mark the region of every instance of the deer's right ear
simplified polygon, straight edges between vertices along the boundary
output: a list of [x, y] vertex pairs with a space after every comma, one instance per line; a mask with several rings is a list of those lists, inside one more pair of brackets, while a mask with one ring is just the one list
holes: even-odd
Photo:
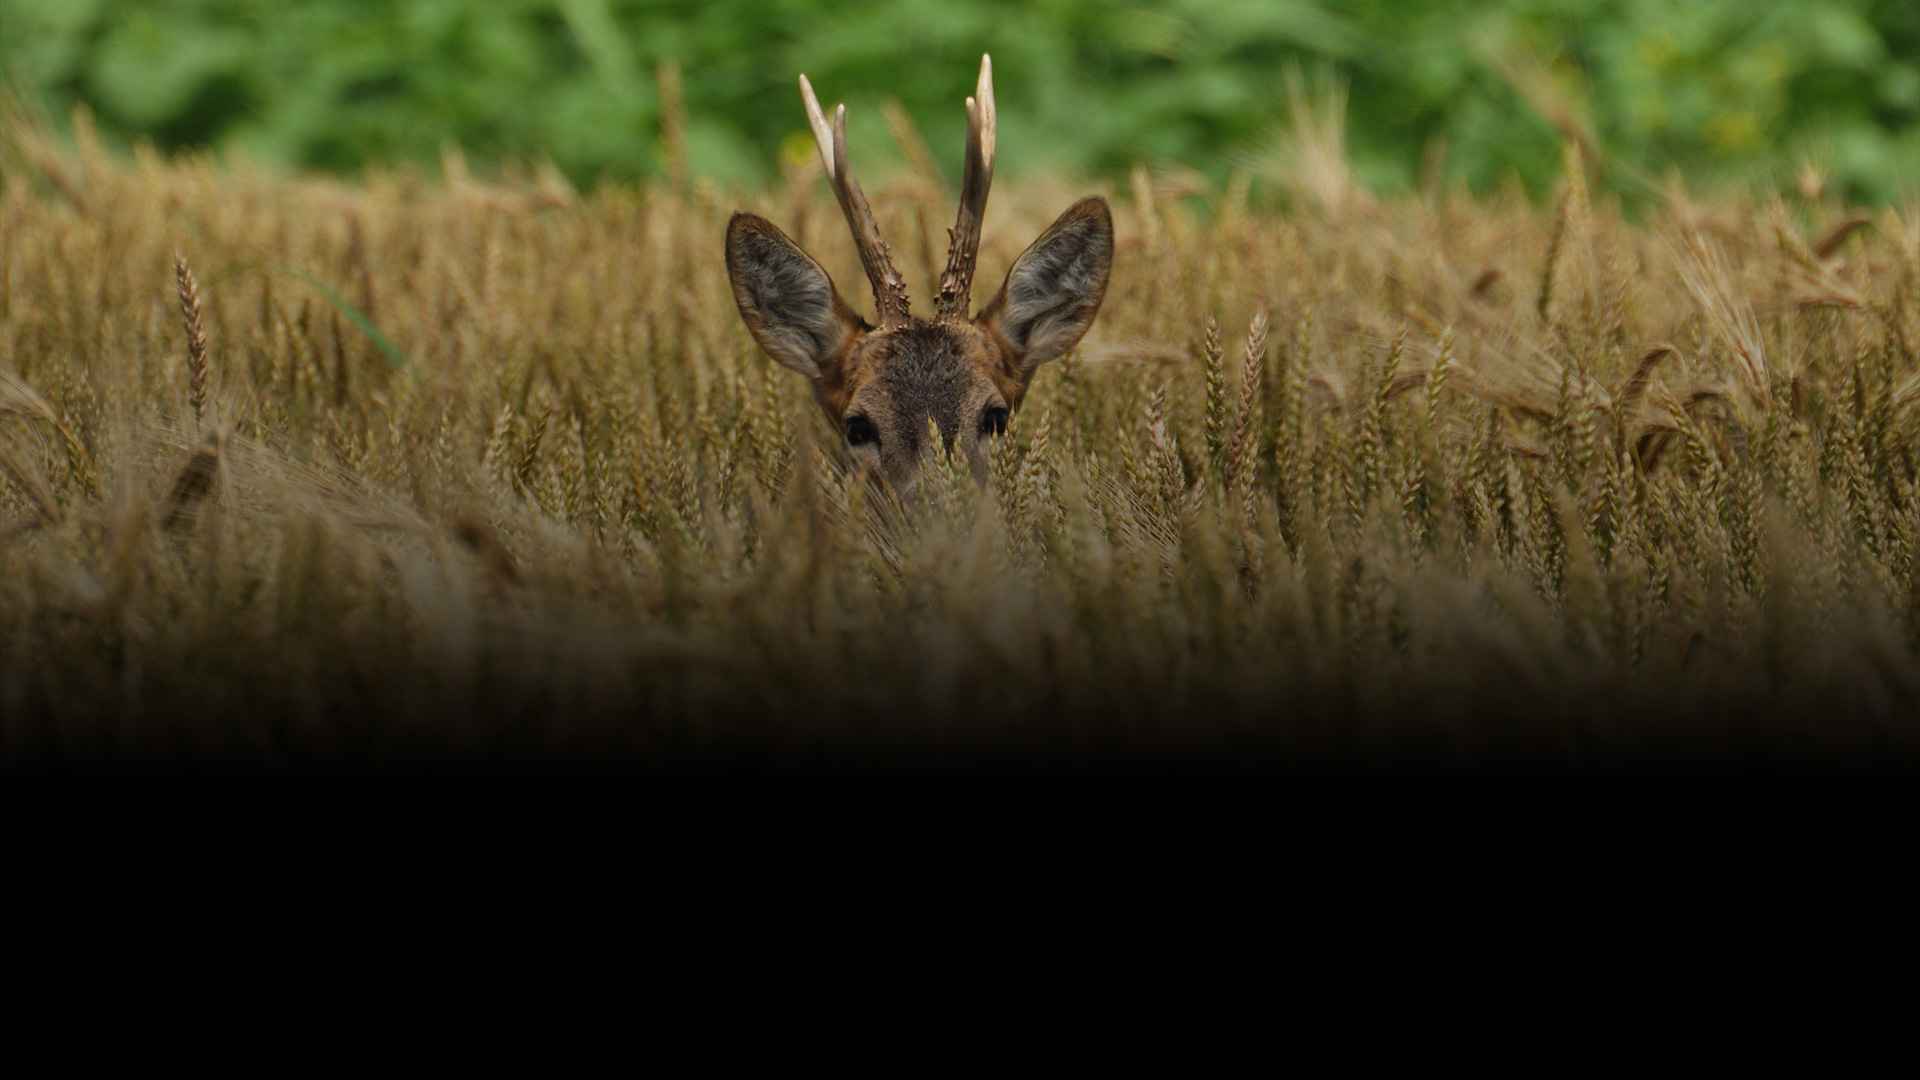
[[729, 222], [726, 239], [726, 259], [732, 290], [743, 321], [761, 348], [776, 361], [816, 381], [828, 376], [856, 338], [870, 327], [842, 300], [825, 270], [772, 223], [754, 214], [735, 213]]

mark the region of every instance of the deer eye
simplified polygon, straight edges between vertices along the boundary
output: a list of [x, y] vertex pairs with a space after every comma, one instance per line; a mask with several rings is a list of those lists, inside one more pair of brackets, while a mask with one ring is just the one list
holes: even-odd
[[877, 444], [879, 440], [879, 433], [869, 418], [863, 415], [857, 415], [848, 418], [846, 422], [846, 438], [849, 445], [856, 447], [872, 443]]
[[997, 406], [992, 406], [983, 411], [980, 422], [980, 434], [985, 435], [1004, 435], [1009, 415], [1008, 409]]

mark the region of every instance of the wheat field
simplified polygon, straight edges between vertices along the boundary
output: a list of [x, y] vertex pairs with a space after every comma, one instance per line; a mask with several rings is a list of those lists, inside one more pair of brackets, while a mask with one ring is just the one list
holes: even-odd
[[[451, 153], [442, 178], [386, 171], [353, 182], [277, 175], [236, 162], [116, 155], [15, 121], [0, 151], [0, 741], [8, 761], [396, 762], [435, 756], [822, 761], [853, 748], [1049, 755], [1231, 753], [1595, 759], [1614, 753], [1897, 751], [1913, 743], [1920, 676], [1919, 208], [1850, 209], [1808, 182], [1778, 197], [1696, 196], [1675, 182], [1627, 216], [1571, 148], [1559, 188], [1544, 202], [1436, 188], [1386, 200], [1356, 188], [1335, 148], [1220, 186], [1144, 169], [1111, 190], [1119, 235], [1113, 282], [1096, 326], [1075, 354], [1043, 371], [977, 485], [961, 466], [931, 459], [922, 497], [907, 506], [846, 473], [844, 449], [799, 380], [758, 353], [735, 312], [720, 254], [732, 210], [765, 213], [822, 260], [851, 299], [862, 276], [816, 165], [758, 193], [687, 184], [577, 192], [544, 168], [478, 179]], [[925, 167], [874, 185], [871, 200], [918, 297], [938, 273], [953, 194]], [[996, 286], [1014, 254], [1086, 186], [1033, 179], [993, 192], [976, 297]]]

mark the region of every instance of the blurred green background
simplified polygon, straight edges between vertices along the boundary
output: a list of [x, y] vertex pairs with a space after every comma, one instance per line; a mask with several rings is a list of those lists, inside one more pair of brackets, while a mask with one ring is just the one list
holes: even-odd
[[965, 96], [981, 51], [994, 53], [1006, 174], [1051, 170], [1110, 175], [1136, 162], [1189, 166], [1215, 177], [1271, 161], [1286, 132], [1286, 69], [1333, 72], [1350, 87], [1348, 150], [1361, 180], [1382, 191], [1405, 189], [1433, 168], [1482, 190], [1516, 177], [1537, 193], [1558, 173], [1560, 130], [1579, 129], [1609, 161], [1606, 180], [1625, 189], [1677, 167], [1694, 183], [1784, 184], [1811, 158], [1852, 198], [1881, 201], [1911, 193], [1920, 174], [1920, 0], [1227, 0], [1130, 3], [1125, 0], [703, 0], [0, 0], [0, 80], [60, 123], [83, 102], [112, 141], [150, 140], [164, 148], [233, 147], [267, 162], [349, 172], [377, 161], [435, 162], [444, 144], [459, 143], [476, 163], [548, 157], [578, 183], [661, 175], [671, 159], [661, 138], [662, 62], [678, 62], [687, 120], [683, 146], [690, 171], [723, 182], [758, 182], [776, 174], [781, 155], [807, 152], [794, 75], [806, 70], [828, 103], [846, 99], [860, 156], [879, 172], [901, 157], [880, 109], [890, 96], [903, 103], [949, 175], [957, 175]]

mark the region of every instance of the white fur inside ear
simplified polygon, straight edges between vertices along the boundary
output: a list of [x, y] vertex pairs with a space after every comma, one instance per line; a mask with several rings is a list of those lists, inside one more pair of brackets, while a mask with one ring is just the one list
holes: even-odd
[[1105, 291], [1112, 258], [1111, 220], [1103, 213], [1078, 213], [1071, 210], [1018, 259], [1010, 271], [1006, 286], [1006, 305], [1001, 318], [1002, 333], [1023, 352], [1028, 366], [1054, 358], [1072, 348], [1090, 327]]
[[740, 228], [729, 232], [728, 267], [737, 303], [752, 335], [772, 359], [811, 378], [821, 378], [823, 361], [839, 344], [844, 329], [835, 314], [831, 279], [813, 260], [783, 236], [757, 228]]

